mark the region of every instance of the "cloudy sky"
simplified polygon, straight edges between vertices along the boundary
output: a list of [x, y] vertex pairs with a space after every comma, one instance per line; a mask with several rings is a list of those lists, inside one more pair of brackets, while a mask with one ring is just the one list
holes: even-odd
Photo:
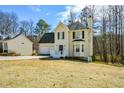
[[52, 30], [53, 30], [60, 20], [61, 21], [66, 20], [69, 14], [71, 8], [73, 12], [78, 14], [82, 9], [83, 8], [85, 7], [83, 6], [79, 6], [63, 5], [40, 5], [42, 6], [36, 5], [37, 6], [31, 5], [26, 6], [22, 5], [21, 6], [17, 5], [19, 6], [15, 5], [1, 5], [0, 7], [0, 11], [7, 12], [13, 12], [17, 14], [18, 18], [19, 21], [24, 20], [30, 20], [30, 19], [34, 21], [35, 24], [39, 19], [44, 19], [50, 26], [51, 24]]

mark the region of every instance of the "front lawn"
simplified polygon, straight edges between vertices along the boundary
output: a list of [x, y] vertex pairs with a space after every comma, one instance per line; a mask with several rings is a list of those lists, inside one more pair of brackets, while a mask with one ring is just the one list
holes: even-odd
[[102, 64], [92, 63], [85, 63], [73, 61], [65, 60], [22, 60], [18, 61], [0, 61], [0, 87], [30, 87], [37, 88], [35, 87], [46, 88], [50, 87], [54, 88], [55, 87], [64, 88], [69, 87], [67, 88], [76, 87], [76, 88], [83, 87], [124, 87], [124, 67], [120, 67]]

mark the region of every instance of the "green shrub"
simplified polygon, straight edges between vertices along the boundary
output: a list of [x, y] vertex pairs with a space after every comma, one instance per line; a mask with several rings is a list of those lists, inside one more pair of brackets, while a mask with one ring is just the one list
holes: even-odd
[[32, 54], [32, 56], [35, 56], [39, 54], [37, 53], [35, 49]]

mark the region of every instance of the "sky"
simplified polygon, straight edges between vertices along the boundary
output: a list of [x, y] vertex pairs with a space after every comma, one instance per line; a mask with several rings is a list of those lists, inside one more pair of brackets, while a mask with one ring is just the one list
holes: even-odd
[[54, 30], [54, 29], [61, 20], [62, 22], [67, 19], [67, 18], [69, 14], [71, 9], [72, 9], [73, 12], [78, 14], [85, 6], [79, 6], [63, 5], [40, 5], [42, 6], [38, 5], [0, 5], [0, 11], [7, 12], [11, 13], [12, 12], [16, 13], [18, 17], [18, 21], [27, 20], [27, 21], [31, 20], [35, 23], [37, 23], [39, 19], [43, 19], [44, 20], [50, 25], [51, 25], [51, 29], [52, 27], [51, 31]]

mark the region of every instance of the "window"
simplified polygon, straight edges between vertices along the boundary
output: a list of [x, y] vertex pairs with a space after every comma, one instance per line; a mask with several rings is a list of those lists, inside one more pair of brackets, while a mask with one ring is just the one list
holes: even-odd
[[76, 45], [76, 52], [80, 52], [80, 46], [78, 45]]
[[75, 32], [73, 32], [73, 39], [75, 39]]
[[58, 32], [58, 41], [60, 39], [64, 39], [64, 32]]
[[8, 47], [7, 43], [4, 43], [4, 52], [8, 53]]
[[82, 31], [82, 39], [84, 39], [84, 31]]
[[58, 41], [60, 37], [60, 33], [58, 31]]
[[7, 43], [4, 43], [4, 49], [7, 50], [8, 50], [8, 48]]
[[84, 52], [84, 45], [82, 45], [82, 52]]
[[62, 32], [62, 39], [64, 39], [64, 32]]

